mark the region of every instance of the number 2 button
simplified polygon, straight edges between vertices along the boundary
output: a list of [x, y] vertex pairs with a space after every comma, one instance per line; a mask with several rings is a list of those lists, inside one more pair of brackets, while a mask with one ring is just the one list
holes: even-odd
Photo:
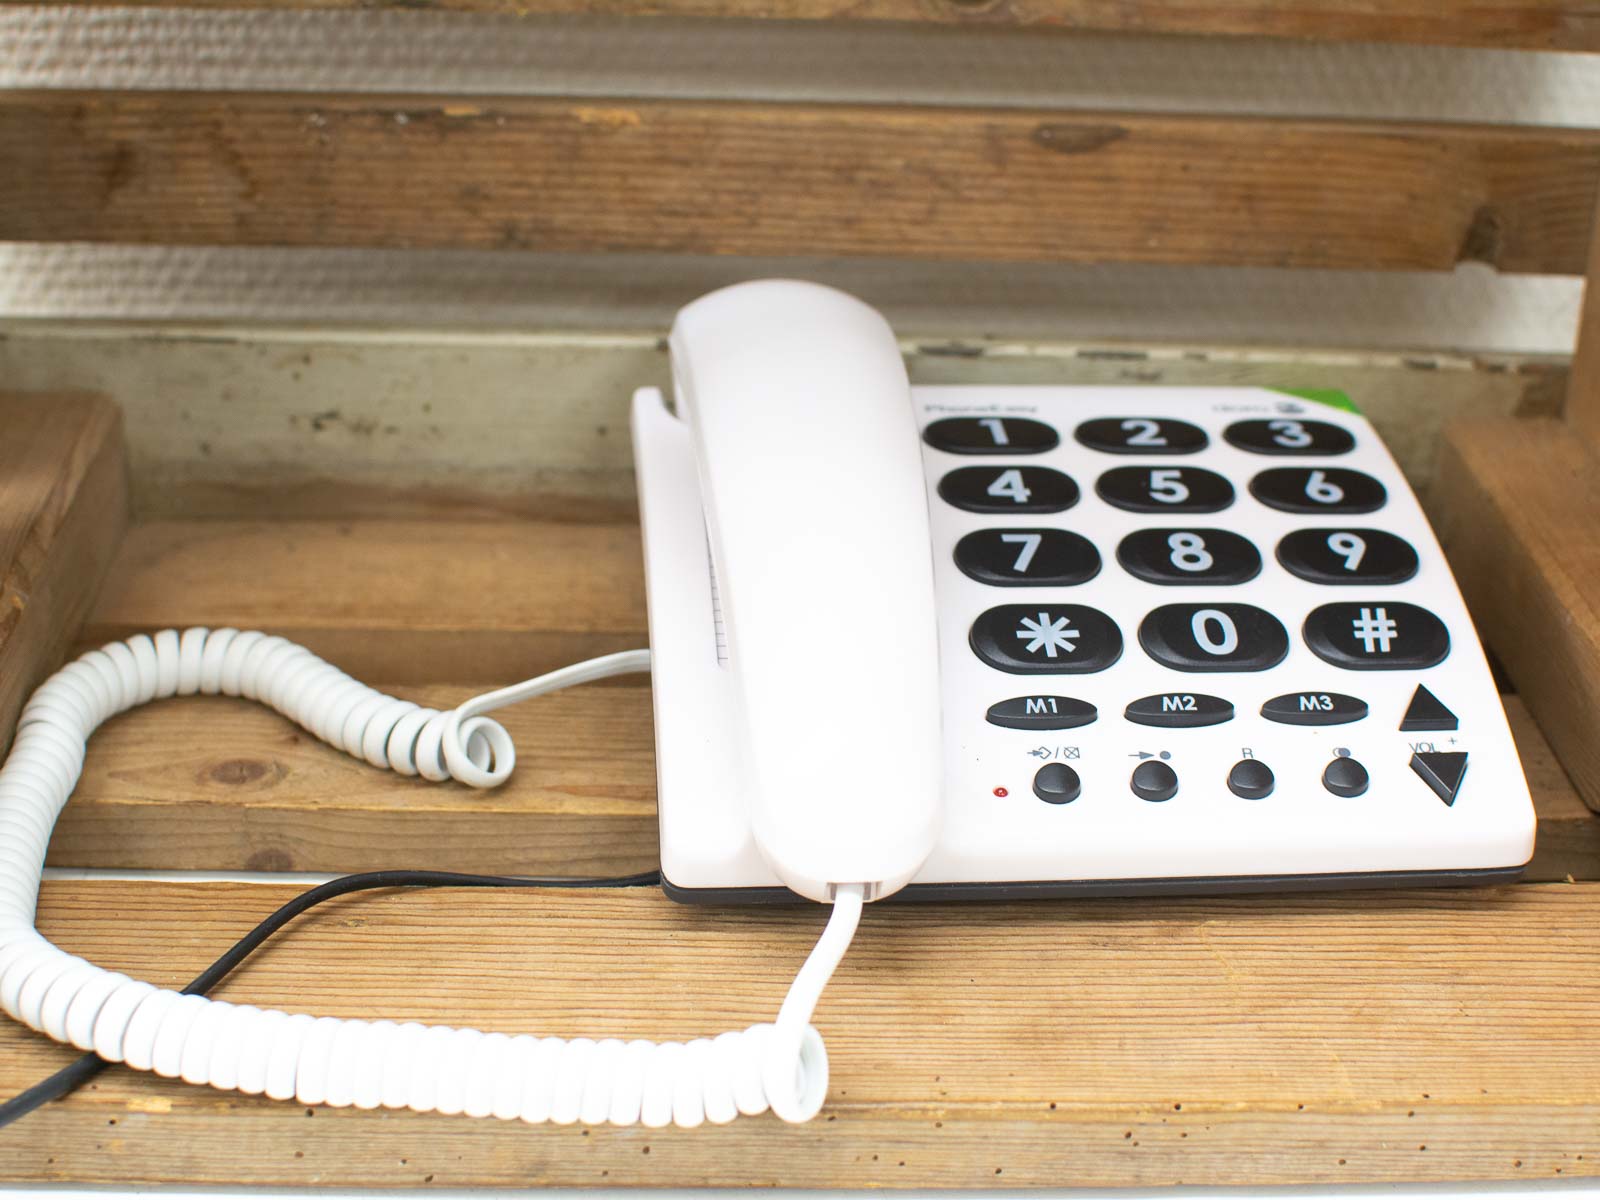
[[1104, 418], [1087, 421], [1077, 427], [1074, 435], [1081, 444], [1091, 449], [1114, 454], [1135, 455], [1171, 455], [1195, 453], [1207, 447], [1208, 439], [1204, 431], [1192, 424], [1180, 420], [1135, 417], [1131, 418]]
[[1070, 477], [1051, 468], [1039, 467], [997, 468], [992, 466], [959, 468], [946, 474], [939, 482], [938, 493], [944, 501], [964, 510], [981, 513], [1055, 513], [1069, 508], [1079, 500], [1079, 488]]

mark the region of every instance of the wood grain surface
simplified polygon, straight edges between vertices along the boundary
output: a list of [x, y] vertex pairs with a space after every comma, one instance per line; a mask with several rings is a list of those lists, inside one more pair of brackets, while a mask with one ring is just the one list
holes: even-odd
[[[1600, 990], [1600, 884], [1549, 884], [1485, 890], [1218, 899], [874, 907], [816, 1013], [833, 1065], [828, 1107], [813, 1124], [787, 1128], [768, 1116], [695, 1131], [528, 1126], [454, 1117], [315, 1109], [219, 1093], [118, 1070], [0, 1139], [0, 1176], [13, 1180], [370, 1186], [733, 1185], [957, 1187], [1345, 1183], [1414, 1179], [1547, 1179], [1600, 1173]], [[441, 892], [348, 898], [317, 910], [221, 988], [223, 998], [332, 1014], [453, 1022], [503, 1031], [685, 1038], [768, 1018], [821, 925], [814, 906], [771, 911], [691, 909], [639, 890], [615, 894]], [[69, 951], [170, 985], [187, 978], [292, 890], [263, 886], [62, 882], [45, 886], [40, 925]], [[67, 1055], [8, 1021], [0, 1025], [0, 1092], [10, 1094]]]
[[1445, 270], [1470, 259], [1513, 272], [1583, 273], [1600, 176], [1600, 131], [1062, 112], [688, 102], [244, 94], [12, 92], [0, 99], [0, 240], [179, 244], [410, 247], [747, 255], [877, 256], [1016, 261], [1171, 263]]
[[1600, 9], [1590, 0], [1524, 0], [1488, 5], [1451, 0], [1405, 0], [1357, 6], [1338, 0], [1103, 0], [677, 0], [0, 0], [4, 4], [33, 3], [211, 9], [393, 9], [513, 14], [523, 16], [685, 17], [801, 21], [893, 21], [945, 26], [984, 26], [1052, 29], [1075, 32], [1287, 37], [1337, 41], [1396, 42], [1512, 49], [1600, 50]]
[[111, 401], [92, 396], [0, 394], [0, 752], [10, 745], [15, 719], [29, 693], [60, 661], [88, 614], [128, 519], [127, 474], [120, 415]]
[[1436, 483], [1441, 539], [1481, 635], [1497, 656], [1589, 806], [1600, 809], [1600, 587], [1600, 459], [1565, 421], [1499, 421], [1462, 422], [1448, 430]]

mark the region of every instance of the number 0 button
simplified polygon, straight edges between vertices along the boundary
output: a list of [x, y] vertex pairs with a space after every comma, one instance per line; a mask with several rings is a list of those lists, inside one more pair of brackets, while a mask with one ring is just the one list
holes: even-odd
[[1225, 509], [1233, 503], [1235, 494], [1232, 484], [1224, 477], [1212, 471], [1195, 467], [1156, 467], [1131, 466], [1115, 468], [1103, 473], [1096, 482], [1095, 489], [1101, 499], [1117, 508], [1138, 513], [1210, 513]]
[[1276, 556], [1284, 568], [1301, 579], [1324, 585], [1367, 584], [1396, 584], [1411, 579], [1418, 570], [1418, 555], [1408, 542], [1386, 531], [1365, 529], [1305, 529], [1292, 532], [1277, 543]]
[[954, 551], [955, 563], [966, 575], [982, 583], [998, 586], [1071, 586], [1081, 584], [1095, 577], [1101, 569], [1100, 556], [1093, 544], [1079, 534], [1059, 529], [985, 529], [968, 534], [959, 540]]
[[1159, 607], [1145, 617], [1138, 632], [1140, 644], [1151, 658], [1167, 667], [1186, 672], [1263, 671], [1280, 663], [1288, 653], [1288, 635], [1282, 624], [1268, 612], [1250, 605], [1229, 603], [1223, 604], [1178, 604]]
[[1124, 569], [1137, 578], [1160, 585], [1186, 585], [1191, 584], [1236, 585], [1254, 578], [1261, 570], [1261, 555], [1247, 539], [1230, 531], [1209, 529], [1148, 529], [1129, 534], [1118, 546], [1117, 559]]
[[926, 427], [922, 435], [929, 446], [951, 453], [971, 455], [1034, 454], [1049, 451], [1059, 444], [1059, 436], [1051, 426], [1035, 420], [1013, 417], [986, 417], [982, 418], [949, 418], [936, 421]]
[[938, 494], [947, 502], [966, 511], [982, 513], [1055, 513], [1069, 508], [1079, 500], [1079, 488], [1070, 477], [1054, 469], [1036, 466], [1009, 468], [986, 467], [959, 468], [948, 473], [939, 481]]
[[1196, 453], [1208, 445], [1207, 435], [1197, 426], [1180, 420], [1134, 417], [1130, 418], [1106, 418], [1087, 421], [1077, 427], [1075, 435], [1080, 443], [1091, 449], [1114, 454], [1135, 455], [1173, 455]]
[[1224, 432], [1225, 441], [1238, 448], [1258, 455], [1319, 456], [1343, 454], [1354, 448], [1354, 437], [1343, 427], [1326, 422], [1294, 419], [1241, 420], [1228, 426]]
[[1352, 514], [1373, 512], [1385, 505], [1387, 496], [1384, 486], [1377, 479], [1358, 471], [1342, 468], [1276, 468], [1258, 473], [1249, 484], [1250, 493], [1261, 503], [1277, 510], [1297, 514]]

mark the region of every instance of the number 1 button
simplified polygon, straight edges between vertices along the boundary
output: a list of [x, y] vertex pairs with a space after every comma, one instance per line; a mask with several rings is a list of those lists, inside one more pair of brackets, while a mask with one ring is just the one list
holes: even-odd
[[950, 453], [970, 455], [1031, 454], [1042, 453], [1055, 448], [1059, 442], [1058, 434], [1051, 426], [1035, 420], [1015, 417], [986, 417], [982, 418], [948, 418], [933, 422], [924, 429], [923, 436], [928, 445]]

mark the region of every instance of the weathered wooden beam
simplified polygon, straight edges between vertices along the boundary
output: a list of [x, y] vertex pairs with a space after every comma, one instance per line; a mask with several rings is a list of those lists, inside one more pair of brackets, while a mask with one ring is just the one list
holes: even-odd
[[1600, 204], [1597, 204], [1589, 251], [1589, 262], [1580, 325], [1568, 390], [1567, 415], [1570, 422], [1596, 451], [1600, 453]]
[[1468, 259], [1519, 272], [1582, 273], [1600, 177], [1600, 131], [1431, 124], [835, 105], [252, 94], [12, 92], [0, 99], [0, 239], [171, 244], [476, 248], [569, 252], [643, 251], [738, 255], [882, 256], [974, 260], [1448, 269]]
[[119, 411], [110, 400], [87, 396], [0, 394], [0, 750], [9, 745], [17, 715], [30, 692], [59, 662], [79, 632], [96, 599], [102, 578], [120, 542], [128, 519], [126, 463]]

